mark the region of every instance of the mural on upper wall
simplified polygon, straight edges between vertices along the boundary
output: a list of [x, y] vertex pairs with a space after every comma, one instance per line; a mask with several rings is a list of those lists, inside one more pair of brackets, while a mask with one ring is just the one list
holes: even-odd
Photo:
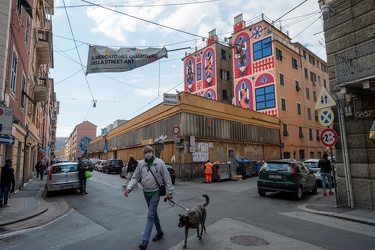
[[252, 102], [253, 96], [252, 92], [251, 83], [249, 79], [245, 78], [237, 82], [237, 83], [235, 87], [235, 105], [241, 107], [245, 109], [253, 110], [253, 106]]
[[255, 99], [256, 111], [258, 111], [264, 114], [270, 115], [273, 116], [278, 116], [278, 114], [276, 106], [277, 102], [276, 103], [275, 83], [275, 79], [273, 75], [269, 73], [263, 73], [265, 74], [261, 74], [256, 78], [255, 83]]
[[203, 55], [204, 61], [204, 78], [203, 87], [204, 89], [207, 88], [211, 87], [216, 86], [215, 71], [215, 56], [214, 51], [212, 48], [208, 48], [204, 53]]
[[184, 66], [185, 74], [185, 80], [184, 91], [189, 93], [194, 92], [195, 92], [196, 88], [196, 84], [194, 71], [195, 67], [195, 61], [193, 57], [189, 57], [185, 62], [185, 68]]
[[251, 67], [249, 67], [251, 59], [251, 54], [250, 37], [248, 33], [246, 32], [241, 32], [234, 40], [234, 48], [233, 46], [234, 54], [234, 77], [237, 78], [243, 77], [248, 75], [251, 74]]
[[206, 90], [204, 94], [204, 98], [205, 97], [209, 99], [215, 100], [217, 99], [216, 96], [216, 91], [214, 89], [210, 88], [211, 89]]

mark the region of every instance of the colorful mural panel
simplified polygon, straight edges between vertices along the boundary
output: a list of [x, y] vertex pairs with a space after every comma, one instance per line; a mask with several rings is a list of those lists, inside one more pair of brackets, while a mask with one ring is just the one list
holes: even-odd
[[196, 90], [196, 75], [194, 69], [195, 71], [195, 61], [193, 57], [189, 57], [185, 62], [185, 68], [184, 66], [185, 75], [185, 80], [184, 91], [189, 93], [197, 91]]
[[251, 64], [251, 56], [250, 35], [246, 32], [241, 32], [234, 40], [234, 48], [233, 46], [234, 53], [233, 51], [234, 57], [234, 75], [235, 79], [246, 76], [250, 74], [251, 74], [251, 67], [249, 67]]
[[253, 72], [255, 73], [259, 73], [263, 71], [270, 70], [268, 69], [273, 69], [275, 67], [274, 60], [274, 56], [270, 56], [270, 57], [265, 58], [257, 61], [253, 63]]
[[241, 107], [245, 109], [253, 110], [253, 100], [252, 102], [253, 97], [252, 88], [251, 89], [252, 84], [251, 84], [250, 80], [245, 78], [238, 81], [235, 87], [235, 105]]
[[273, 82], [275, 82], [274, 77], [272, 74], [268, 73], [264, 73], [264, 74], [259, 75], [256, 80], [255, 85], [256, 87], [261, 86], [265, 84], [275, 83]]
[[211, 87], [216, 86], [215, 71], [215, 66], [216, 68], [215, 61], [215, 54], [213, 49], [212, 48], [208, 48], [204, 53], [203, 57], [204, 59], [204, 78], [203, 87], [204, 89], [207, 88]]
[[209, 98], [207, 99], [217, 100], [217, 98], [216, 91], [214, 89], [210, 88], [211, 89], [206, 90], [204, 94], [204, 97]]

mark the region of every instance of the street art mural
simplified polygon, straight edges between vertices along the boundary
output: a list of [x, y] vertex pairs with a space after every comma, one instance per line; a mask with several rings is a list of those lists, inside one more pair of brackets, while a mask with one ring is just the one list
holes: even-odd
[[235, 89], [235, 105], [245, 109], [253, 110], [252, 99], [252, 92], [251, 83], [249, 79], [242, 79], [236, 84]]
[[185, 71], [185, 80], [184, 91], [189, 93], [197, 91], [196, 90], [196, 75], [194, 71], [195, 67], [195, 61], [193, 57], [191, 57], [186, 60], [184, 69]]
[[265, 74], [260, 74], [257, 78], [255, 82], [255, 95], [256, 111], [258, 111], [264, 114], [265, 114], [273, 116], [278, 116], [276, 105], [275, 81], [274, 77], [272, 74], [268, 73], [263, 73]]
[[234, 77], [237, 78], [243, 77], [248, 75], [251, 74], [251, 67], [249, 67], [251, 60], [251, 54], [250, 37], [248, 33], [246, 32], [242, 32], [236, 38], [235, 37], [233, 51], [234, 49]]
[[207, 88], [211, 87], [216, 86], [215, 71], [215, 54], [213, 49], [211, 48], [210, 48], [205, 51], [203, 56], [204, 60], [203, 59], [204, 67], [204, 71], [203, 69], [204, 75], [203, 89]]
[[205, 97], [209, 99], [215, 100], [217, 99], [216, 97], [216, 93], [214, 89], [210, 88], [211, 89], [206, 90], [204, 94], [204, 98]]

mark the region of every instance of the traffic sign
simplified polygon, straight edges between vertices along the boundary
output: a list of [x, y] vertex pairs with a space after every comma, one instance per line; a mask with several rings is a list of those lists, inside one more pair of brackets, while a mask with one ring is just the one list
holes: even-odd
[[180, 127], [177, 125], [176, 124], [173, 128], [173, 136], [175, 139], [180, 137], [179, 132], [180, 134]]
[[331, 107], [336, 105], [336, 103], [328, 92], [326, 88], [324, 87], [322, 87], [316, 103], [315, 110], [320, 109], [328, 107]]
[[318, 117], [319, 123], [324, 126], [330, 126], [333, 122], [334, 119], [334, 115], [332, 110], [328, 108], [323, 108], [325, 109], [320, 110]]
[[3, 135], [5, 136], [0, 136], [0, 144], [10, 144], [14, 145], [15, 139], [14, 137], [10, 136]]
[[324, 146], [328, 147], [332, 147], [333, 146], [337, 143], [338, 139], [338, 135], [337, 134], [333, 129], [329, 128], [325, 129], [321, 132], [320, 139]]

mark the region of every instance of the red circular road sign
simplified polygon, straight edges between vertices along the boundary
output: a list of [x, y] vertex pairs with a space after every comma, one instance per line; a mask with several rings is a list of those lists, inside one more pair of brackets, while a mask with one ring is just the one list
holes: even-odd
[[321, 132], [320, 139], [324, 146], [328, 147], [332, 147], [333, 146], [337, 143], [338, 139], [338, 135], [337, 134], [333, 129], [328, 128], [326, 129], [325, 129]]
[[178, 135], [180, 133], [180, 129], [179, 126], [175, 125], [173, 128], [173, 134]]

